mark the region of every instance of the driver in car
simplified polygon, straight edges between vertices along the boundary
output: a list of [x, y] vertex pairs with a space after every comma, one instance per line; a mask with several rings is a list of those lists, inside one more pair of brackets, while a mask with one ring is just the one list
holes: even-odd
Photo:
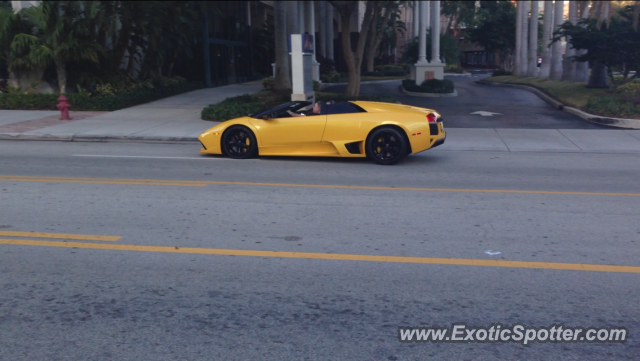
[[309, 116], [320, 115], [321, 113], [321, 102], [316, 102], [311, 110], [301, 114], [288, 110], [287, 113], [293, 117]]

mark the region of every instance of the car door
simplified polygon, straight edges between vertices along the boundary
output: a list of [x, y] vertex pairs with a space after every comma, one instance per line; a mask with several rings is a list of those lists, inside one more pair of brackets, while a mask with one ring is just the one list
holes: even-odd
[[316, 144], [321, 142], [323, 133], [326, 125], [326, 115], [315, 115], [311, 116], [273, 118], [269, 119], [251, 119], [251, 123], [255, 126], [259, 134], [260, 142], [260, 148], [273, 147], [293, 147]]

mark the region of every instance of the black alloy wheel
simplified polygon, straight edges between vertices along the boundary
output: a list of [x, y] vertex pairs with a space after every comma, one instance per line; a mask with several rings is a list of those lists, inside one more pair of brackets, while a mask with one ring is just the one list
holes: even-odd
[[367, 147], [367, 154], [377, 163], [383, 165], [391, 165], [396, 163], [405, 157], [408, 152], [408, 145], [404, 136], [396, 129], [389, 127], [383, 127], [373, 131], [369, 137]]
[[247, 159], [256, 156], [258, 152], [257, 142], [253, 132], [243, 126], [232, 126], [224, 132], [222, 139], [222, 147], [225, 154], [234, 159]]

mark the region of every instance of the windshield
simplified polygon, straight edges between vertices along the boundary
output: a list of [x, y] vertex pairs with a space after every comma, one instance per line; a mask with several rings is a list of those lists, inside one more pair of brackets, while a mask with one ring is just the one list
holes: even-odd
[[287, 111], [291, 111], [293, 112], [297, 111], [302, 108], [307, 107], [313, 103], [306, 101], [293, 101], [283, 104], [279, 105], [275, 107], [256, 114], [250, 115], [250, 117], [255, 118], [261, 118], [266, 115], [268, 115], [273, 118], [289, 117]]

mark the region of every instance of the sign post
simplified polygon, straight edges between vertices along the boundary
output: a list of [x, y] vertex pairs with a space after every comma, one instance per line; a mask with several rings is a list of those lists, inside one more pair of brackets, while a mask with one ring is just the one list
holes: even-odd
[[315, 102], [315, 93], [313, 89], [313, 36], [308, 34], [290, 34], [289, 48], [291, 56], [292, 74], [292, 90], [291, 101], [308, 101]]

